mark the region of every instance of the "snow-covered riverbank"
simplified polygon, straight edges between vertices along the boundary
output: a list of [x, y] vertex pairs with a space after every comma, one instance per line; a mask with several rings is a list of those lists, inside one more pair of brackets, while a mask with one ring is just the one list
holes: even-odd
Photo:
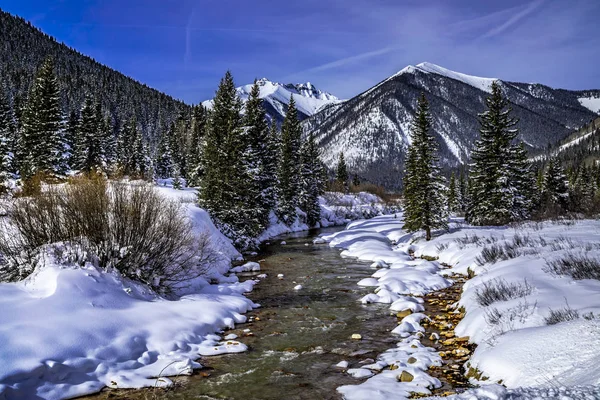
[[[402, 230], [401, 214], [351, 222], [345, 231], [323, 237], [332, 246], [345, 248], [341, 255], [373, 262], [373, 267], [378, 268], [371, 279], [363, 280], [357, 284], [375, 287], [375, 292], [364, 297], [361, 301], [390, 303], [392, 311], [413, 310], [392, 332], [404, 337], [397, 347], [381, 355], [378, 361], [382, 368], [393, 366], [358, 385], [338, 388], [347, 399], [363, 398], [378, 399], [407, 397], [409, 391], [427, 392], [426, 386], [436, 387], [426, 373], [427, 366], [439, 362], [432, 348], [425, 357], [411, 354], [420, 349], [416, 335], [424, 329], [417, 323], [424, 317], [418, 296], [449, 284], [444, 277], [454, 272], [477, 274], [465, 286], [459, 306], [465, 307], [466, 315], [455, 331], [457, 336], [467, 336], [478, 346], [469, 364], [485, 381], [472, 381], [481, 385], [502, 381], [511, 391], [498, 386], [490, 386], [470, 394], [483, 398], [507, 398], [511, 393], [526, 396], [576, 393], [593, 398], [600, 393], [600, 372], [597, 361], [600, 357], [600, 281], [593, 279], [574, 280], [569, 276], [552, 273], [547, 265], [553, 261], [583, 254], [596, 261], [600, 256], [599, 243], [600, 222], [588, 220], [560, 224], [548, 223], [525, 224], [515, 228], [474, 228], [457, 221], [452, 224], [450, 232], [441, 234], [428, 243], [418, 234], [409, 234]], [[436, 262], [410, 259], [408, 252], [440, 259]], [[412, 374], [412, 382], [398, 382], [401, 370]], [[448, 263], [453, 268], [444, 270], [439, 269], [438, 262]], [[416, 358], [418, 362], [408, 363], [408, 357]], [[569, 387], [561, 392], [560, 386]]]

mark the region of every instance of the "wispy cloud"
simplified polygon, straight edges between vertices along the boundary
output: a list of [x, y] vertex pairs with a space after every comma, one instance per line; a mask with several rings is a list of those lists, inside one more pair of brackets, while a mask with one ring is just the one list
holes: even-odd
[[188, 19], [185, 30], [185, 46], [184, 61], [184, 65], [188, 65], [191, 59], [192, 55], [192, 31], [193, 29], [192, 24], [194, 20], [195, 12], [196, 8], [193, 8]]
[[392, 51], [397, 49], [399, 47], [394, 46], [390, 47], [385, 47], [377, 50], [366, 52], [356, 55], [339, 59], [334, 61], [319, 65], [294, 74], [292, 75], [297, 75], [307, 73], [321, 72], [338, 68], [361, 61], [363, 61], [392, 52]]
[[483, 34], [480, 38], [489, 38], [500, 34], [515, 24], [519, 21], [532, 13], [541, 6], [544, 2], [544, 0], [535, 0], [529, 4], [520, 11], [513, 15], [507, 20], [503, 23], [497, 26]]

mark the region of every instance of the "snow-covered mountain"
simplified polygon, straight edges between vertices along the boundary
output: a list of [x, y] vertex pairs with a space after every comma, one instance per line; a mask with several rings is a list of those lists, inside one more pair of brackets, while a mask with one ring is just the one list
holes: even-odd
[[[279, 122], [283, 121], [291, 96], [293, 96], [298, 110], [300, 119], [303, 120], [313, 115], [327, 105], [340, 103], [342, 101], [330, 93], [318, 89], [310, 82], [294, 84], [284, 84], [272, 82], [265, 78], [263, 78], [257, 81], [260, 87], [260, 96], [263, 100], [264, 107], [268, 115]], [[243, 102], [246, 102], [251, 92], [252, 84], [248, 84], [237, 88], [237, 92]], [[207, 100], [202, 103], [205, 107], [212, 108], [213, 100]]]
[[544, 85], [504, 81], [499, 79], [478, 77], [457, 72], [429, 63], [422, 63], [415, 66], [408, 66], [361, 94], [342, 103], [326, 107], [304, 122], [305, 133], [313, 130], [322, 149], [322, 157], [329, 168], [334, 166], [342, 150], [352, 172], [356, 172], [365, 179], [391, 187], [399, 187], [405, 154], [410, 143], [409, 136], [410, 125], [415, 109], [417, 97], [423, 92], [429, 100], [433, 121], [433, 130], [440, 145], [441, 162], [446, 167], [455, 167], [466, 162], [474, 142], [479, 136], [479, 127], [477, 115], [485, 110], [485, 98], [489, 95], [491, 83], [496, 80], [512, 104], [514, 115], [520, 119], [519, 126], [521, 138], [531, 149], [540, 149], [559, 141], [574, 130], [598, 116], [600, 90], [576, 91], [554, 89]]

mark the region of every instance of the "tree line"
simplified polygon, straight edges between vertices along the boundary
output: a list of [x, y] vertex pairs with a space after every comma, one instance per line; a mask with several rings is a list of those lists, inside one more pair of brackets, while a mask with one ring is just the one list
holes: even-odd
[[523, 143], [517, 140], [517, 119], [511, 116], [512, 110], [508, 101], [503, 95], [499, 85], [495, 81], [491, 87], [491, 94], [486, 100], [487, 110], [479, 115], [480, 128], [479, 137], [471, 154], [471, 163], [457, 174], [452, 173], [448, 185], [442, 176], [438, 162], [437, 146], [431, 131], [432, 119], [427, 100], [424, 95], [419, 98], [411, 129], [411, 142], [405, 166], [404, 184], [405, 228], [409, 231], [424, 230], [427, 241], [432, 238], [432, 229], [447, 229], [449, 212], [464, 214], [466, 222], [478, 226], [490, 225], [497, 226], [530, 219], [555, 218], [571, 212], [589, 214], [597, 213], [600, 209], [599, 192], [600, 167], [594, 162], [590, 167], [584, 163], [572, 168], [566, 173], [558, 158], [552, 158], [536, 171], [534, 164], [528, 159]]

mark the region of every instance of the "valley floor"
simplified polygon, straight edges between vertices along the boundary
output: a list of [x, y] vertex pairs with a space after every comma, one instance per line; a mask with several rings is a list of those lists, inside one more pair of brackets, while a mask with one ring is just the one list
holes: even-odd
[[[574, 279], [594, 268], [597, 278], [600, 252], [600, 221], [591, 220], [536, 223], [528, 223], [513, 227], [472, 227], [459, 220], [454, 220], [448, 233], [441, 232], [428, 242], [418, 234], [410, 234], [402, 230], [402, 214], [351, 222], [344, 231], [322, 237], [317, 240], [342, 249], [341, 256], [371, 262], [376, 270], [371, 278], [361, 280], [358, 285], [373, 287], [374, 292], [363, 297], [362, 303], [389, 303], [393, 313], [410, 310], [391, 333], [398, 336], [398, 345], [379, 356], [376, 364], [352, 368], [347, 371], [357, 377], [372, 377], [357, 385], [342, 386], [338, 390], [347, 399], [394, 399], [409, 398], [411, 391], [427, 395], [442, 383], [428, 373], [429, 368], [449, 367], [433, 346], [428, 348], [421, 343], [423, 337], [429, 337], [432, 322], [424, 313], [423, 296], [451, 285], [450, 275], [459, 274], [472, 277], [464, 286], [460, 301], [448, 310], [448, 314], [461, 314], [462, 319], [453, 332], [458, 340], [467, 340], [477, 346], [462, 372], [470, 375], [472, 384], [480, 387], [453, 396], [458, 399], [526, 399], [535, 398], [600, 399], [600, 279]], [[549, 267], [556, 261], [579, 260], [581, 265], [557, 272]]]

